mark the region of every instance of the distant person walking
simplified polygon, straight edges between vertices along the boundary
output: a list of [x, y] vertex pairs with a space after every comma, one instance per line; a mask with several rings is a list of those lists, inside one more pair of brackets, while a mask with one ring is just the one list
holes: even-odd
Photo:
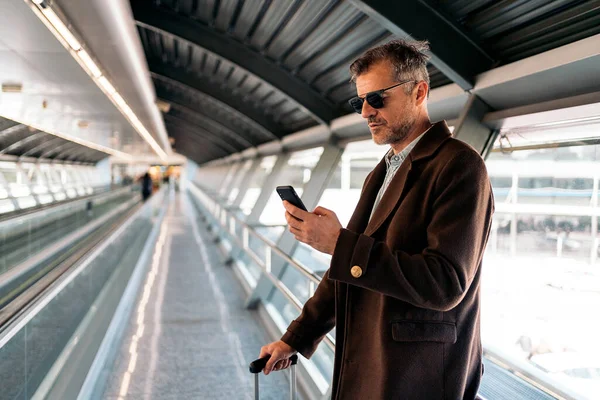
[[151, 196], [152, 192], [152, 180], [149, 173], [147, 172], [143, 175], [142, 180], [142, 193], [143, 201], [145, 201]]

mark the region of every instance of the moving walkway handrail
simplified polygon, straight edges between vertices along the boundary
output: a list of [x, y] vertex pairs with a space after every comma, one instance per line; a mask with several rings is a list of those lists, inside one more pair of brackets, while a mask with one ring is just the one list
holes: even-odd
[[[259, 267], [263, 273], [272, 283], [294, 306], [300, 312], [304, 305], [289, 288], [278, 278], [271, 271], [271, 261], [272, 253], [276, 253], [280, 257], [293, 268], [309, 279], [310, 286], [309, 295], [312, 296], [316, 287], [321, 282], [321, 277], [310, 269], [295, 260], [282, 250], [274, 243], [259, 233], [251, 226], [233, 212], [232, 209], [220, 205], [221, 200], [194, 182], [189, 183], [190, 192], [200, 193], [201, 195], [196, 197], [202, 202], [201, 194], [209, 198], [215, 209], [213, 216], [223, 229], [228, 230], [236, 244], [246, 252]], [[249, 235], [253, 236], [266, 245], [266, 259], [264, 262], [249, 246]], [[324, 339], [325, 343], [331, 350], [335, 350], [335, 340], [331, 335], [327, 334]], [[235, 223], [238, 223], [242, 228], [242, 239], [236, 236]]]
[[2, 289], [16, 279], [37, 266], [41, 262], [56, 253], [63, 250], [72, 243], [76, 242], [80, 239], [86, 236], [118, 214], [128, 209], [140, 200], [134, 198], [112, 210], [106, 214], [80, 228], [68, 235], [62, 238], [57, 242], [33, 256], [28, 258], [21, 263], [0, 275], [0, 296], [2, 293]]
[[[72, 203], [79, 200], [88, 199], [113, 191], [112, 185], [92, 186], [92, 194], [78, 195], [75, 197], [65, 197], [64, 199], [52, 201], [48, 203], [36, 205], [32, 207], [22, 208], [16, 208], [15, 210], [3, 213], [0, 213], [0, 220], [11, 219], [11, 218], [48, 209], [58, 205]], [[31, 196], [51, 195], [56, 193], [55, 192], [41, 193], [35, 193], [31, 187], [32, 185], [23, 185], [29, 187], [31, 191], [30, 197]], [[22, 197], [15, 197], [12, 194], [5, 198], [14, 202]], [[62, 188], [66, 190], [70, 188], [64, 187]], [[2, 189], [2, 185], [0, 185], [0, 189]]]
[[0, 219], [0, 231], [12, 229], [15, 226], [21, 225], [35, 219], [40, 218], [41, 215], [45, 215], [57, 213], [66, 210], [82, 206], [86, 204], [90, 201], [95, 201], [113, 198], [114, 197], [131, 192], [131, 188], [130, 186], [95, 194], [81, 198], [75, 199], [71, 201], [54, 204], [48, 206], [40, 209], [35, 209], [30, 212], [21, 213], [4, 219]]
[[99, 255], [111, 244], [134, 222], [139, 214], [145, 209], [142, 205], [131, 215], [126, 218], [125, 222], [112, 231], [109, 237], [93, 248], [91, 252], [85, 255], [83, 260], [72, 270], [63, 275], [46, 290], [39, 295], [32, 303], [27, 306], [26, 310], [19, 315], [6, 326], [0, 326], [0, 349], [6, 345], [13, 337], [47, 305], [71, 282], [81, 274], [92, 262], [95, 258]]

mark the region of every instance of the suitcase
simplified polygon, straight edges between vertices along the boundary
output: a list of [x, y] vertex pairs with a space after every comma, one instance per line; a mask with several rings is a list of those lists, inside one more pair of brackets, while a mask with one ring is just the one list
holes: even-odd
[[[250, 372], [255, 375], [255, 400], [259, 400], [259, 375], [266, 365], [267, 362], [271, 356], [267, 356], [260, 359], [258, 359], [252, 362], [249, 367]], [[297, 400], [296, 373], [296, 366], [298, 358], [297, 354], [290, 357], [290, 361], [291, 359], [290, 376], [290, 400]]]

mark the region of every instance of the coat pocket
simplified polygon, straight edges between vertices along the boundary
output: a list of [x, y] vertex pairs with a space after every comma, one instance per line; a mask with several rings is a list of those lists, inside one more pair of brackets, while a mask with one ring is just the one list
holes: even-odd
[[405, 342], [426, 342], [455, 343], [457, 339], [456, 327], [455, 323], [438, 321], [392, 321], [392, 336], [394, 341]]

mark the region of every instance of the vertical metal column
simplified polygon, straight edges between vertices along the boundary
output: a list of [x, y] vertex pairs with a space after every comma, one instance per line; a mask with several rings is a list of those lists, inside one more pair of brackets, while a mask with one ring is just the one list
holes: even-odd
[[234, 201], [229, 201], [231, 196], [231, 192], [237, 187], [239, 193], [239, 188], [243, 181], [246, 177], [248, 171], [252, 164], [253, 160], [242, 160], [237, 164], [239, 164], [238, 168], [231, 180], [230, 186], [227, 190], [224, 196], [227, 201], [227, 204], [230, 205]]
[[242, 180], [239, 186], [239, 190], [231, 205], [236, 208], [239, 208], [249, 188], [253, 178], [256, 172], [260, 166], [262, 160], [263, 159], [259, 158], [252, 159], [252, 163], [244, 175]]
[[218, 191], [219, 195], [222, 197], [226, 198], [227, 196], [227, 192], [239, 167], [242, 163], [243, 162], [234, 162], [229, 169], [227, 174], [223, 182]]
[[495, 139], [495, 131], [482, 123], [483, 118], [485, 114], [491, 111], [491, 108], [476, 95], [471, 94], [461, 113], [457, 124], [453, 133], [454, 137], [461, 140], [475, 148], [481, 154], [483, 158], [486, 158], [492, 146]]
[[597, 214], [598, 206], [598, 191], [599, 187], [598, 176], [595, 176], [593, 180], [593, 186], [591, 202], [592, 209], [591, 224], [591, 247], [590, 262], [592, 265], [596, 262], [598, 255], [598, 218]]
[[251, 212], [246, 221], [249, 225], [257, 224], [272, 194], [275, 190], [279, 183], [278, 180], [283, 169], [292, 155], [289, 153], [281, 153], [277, 155], [277, 159], [271, 172], [264, 182], [262, 190]]

